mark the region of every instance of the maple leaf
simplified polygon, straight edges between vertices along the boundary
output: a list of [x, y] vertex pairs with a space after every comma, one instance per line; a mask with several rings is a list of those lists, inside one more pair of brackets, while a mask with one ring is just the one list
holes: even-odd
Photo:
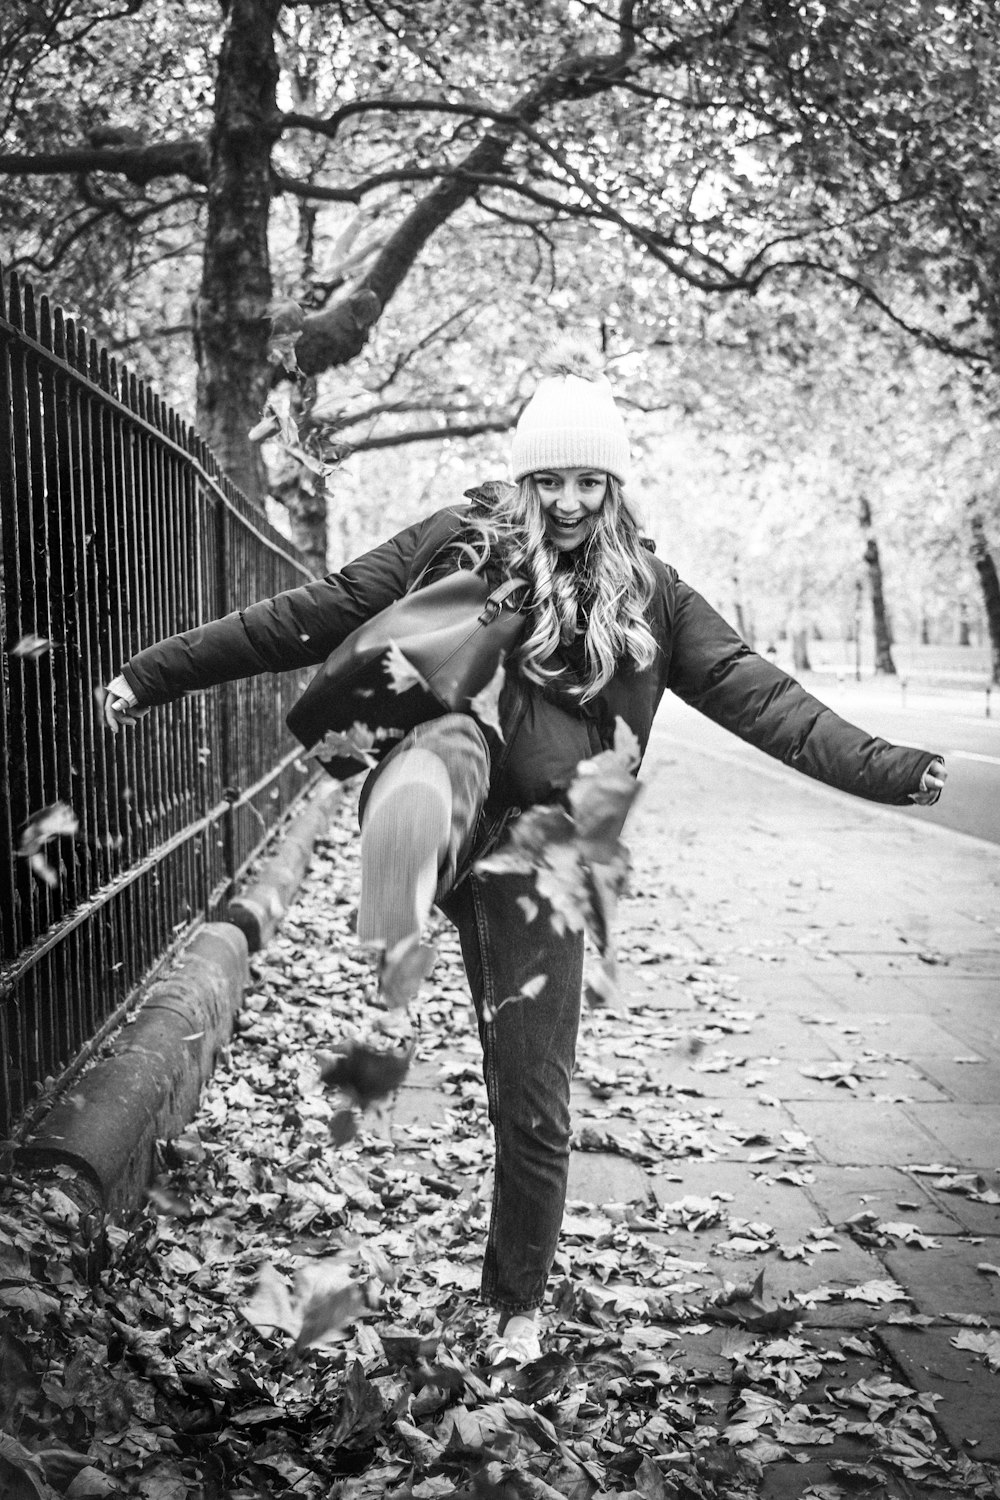
[[380, 993], [390, 1009], [399, 1010], [405, 1008], [416, 997], [423, 982], [433, 970], [438, 951], [431, 945], [420, 943], [417, 938], [411, 936], [401, 940], [386, 952], [383, 958], [379, 976]]
[[8, 651], [11, 656], [34, 660], [38, 660], [54, 648], [57, 643], [52, 640], [33, 633], [27, 633], [18, 640]]
[[320, 1054], [320, 1079], [327, 1087], [336, 1088], [351, 1096], [358, 1107], [363, 1109], [396, 1091], [407, 1074], [415, 1048], [413, 1044], [397, 1049], [378, 1048], [368, 1043], [352, 1041], [343, 1052], [332, 1054]]
[[779, 1303], [766, 1300], [764, 1288], [765, 1274], [762, 1269], [751, 1286], [737, 1286], [718, 1294], [711, 1305], [714, 1315], [719, 1321], [737, 1323], [751, 1330], [772, 1332], [790, 1328], [801, 1319], [801, 1311], [789, 1302]]
[[970, 1351], [981, 1355], [991, 1370], [1000, 1371], [1000, 1332], [993, 1330], [983, 1333], [975, 1332], [969, 1329], [963, 1329], [949, 1341], [955, 1348]]
[[909, 1299], [903, 1288], [893, 1281], [875, 1279], [854, 1287], [844, 1288], [843, 1295], [845, 1299], [863, 1301], [876, 1304]]
[[267, 1333], [283, 1332], [293, 1340], [296, 1354], [308, 1348], [343, 1339], [348, 1325], [356, 1320], [365, 1307], [365, 1289], [351, 1278], [350, 1269], [342, 1256], [331, 1259], [309, 1263], [298, 1270], [291, 1288], [269, 1262], [259, 1268], [253, 1296], [239, 1310], [244, 1319], [259, 1331]]
[[76, 834], [79, 824], [76, 815], [66, 803], [58, 801], [31, 816], [21, 830], [17, 852], [19, 856], [26, 858], [33, 873], [51, 887], [58, 886], [58, 873], [48, 862], [42, 852], [46, 844], [53, 838]]
[[547, 975], [540, 974], [531, 977], [524, 982], [517, 993], [506, 997], [493, 1007], [484, 1001], [484, 1017], [487, 1022], [491, 1022], [495, 1020], [500, 1010], [510, 1004], [523, 1000], [536, 998], [544, 988], [547, 982]]
[[614, 748], [581, 763], [566, 795], [567, 807], [548, 805], [534, 807], [516, 821], [505, 846], [477, 863], [480, 873], [532, 873], [539, 896], [548, 900], [554, 931], [588, 931], [600, 958], [599, 974], [588, 987], [588, 1000], [600, 1004], [612, 1003], [617, 993], [617, 975], [612, 949], [612, 931], [619, 897], [626, 886], [629, 865], [628, 852], [620, 839], [621, 828], [639, 789], [630, 771], [638, 762], [638, 741], [621, 718], [616, 723]]
[[389, 682], [390, 691], [397, 694], [403, 693], [414, 687], [420, 687], [430, 691], [425, 680], [404, 654], [395, 641], [391, 641], [383, 656], [383, 663]]
[[615, 749], [581, 762], [567, 795], [569, 805], [581, 851], [588, 860], [600, 864], [612, 864], [618, 859], [620, 852], [620, 836], [627, 815], [639, 791], [639, 785], [627, 769], [632, 757]]
[[248, 440], [255, 443], [263, 441], [277, 433], [280, 429], [279, 419], [274, 412], [268, 412], [255, 424], [251, 428], [247, 433]]
[[4, 1493], [9, 1492], [24, 1500], [48, 1500], [55, 1493], [49, 1487], [38, 1455], [34, 1454], [11, 1435], [0, 1431], [0, 1477], [4, 1482]]
[[323, 759], [344, 757], [358, 760], [364, 767], [373, 768], [378, 762], [379, 756], [374, 753], [376, 748], [402, 737], [404, 730], [380, 727], [372, 728], [356, 720], [347, 731], [328, 731], [306, 754], [306, 759]]
[[[270, 362], [280, 366], [289, 373], [295, 372], [298, 368], [295, 346], [301, 337], [301, 326], [296, 328], [283, 318], [281, 327], [274, 323], [268, 341], [268, 358]], [[281, 304], [282, 308], [296, 306], [290, 304]]]

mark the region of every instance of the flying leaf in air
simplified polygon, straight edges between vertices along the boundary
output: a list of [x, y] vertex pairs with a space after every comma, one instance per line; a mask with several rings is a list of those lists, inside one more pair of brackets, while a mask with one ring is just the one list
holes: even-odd
[[533, 976], [523, 983], [520, 988], [515, 994], [507, 996], [494, 1007], [484, 1003], [484, 1017], [487, 1022], [493, 1022], [500, 1010], [515, 1002], [536, 998], [543, 990], [547, 982], [547, 975], [539, 974]]
[[400, 729], [373, 728], [356, 721], [347, 731], [328, 731], [307, 753], [306, 759], [322, 760], [337, 758], [348, 758], [357, 760], [361, 766], [371, 768], [377, 764], [379, 758], [374, 749], [388, 741], [401, 738], [403, 733]]
[[383, 660], [391, 691], [398, 694], [403, 693], [414, 687], [427, 687], [425, 680], [403, 653], [395, 641], [391, 641], [385, 653]]
[[351, 1042], [343, 1052], [322, 1055], [320, 1059], [320, 1079], [328, 1087], [339, 1089], [350, 1096], [360, 1109], [364, 1109], [398, 1089], [406, 1075], [413, 1055], [413, 1045], [395, 1049], [380, 1049], [363, 1042]]
[[43, 855], [44, 846], [53, 838], [74, 835], [78, 828], [78, 820], [72, 809], [64, 802], [57, 802], [32, 815], [21, 831], [17, 853], [26, 858], [33, 873], [51, 887], [58, 885], [58, 874]]
[[343, 1338], [348, 1326], [355, 1321], [365, 1306], [364, 1287], [352, 1279], [349, 1266], [342, 1257], [309, 1262], [297, 1272], [291, 1288], [271, 1263], [260, 1266], [253, 1294], [240, 1311], [245, 1320], [266, 1336], [274, 1337], [282, 1333], [293, 1339], [296, 1352], [301, 1353], [307, 1348]]
[[19, 639], [10, 649], [9, 655], [26, 659], [37, 660], [53, 649], [56, 643], [52, 640], [36, 634], [28, 633]]

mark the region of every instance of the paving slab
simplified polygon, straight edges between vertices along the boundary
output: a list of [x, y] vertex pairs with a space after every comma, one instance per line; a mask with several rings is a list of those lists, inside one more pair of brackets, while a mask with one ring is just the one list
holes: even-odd
[[795, 1100], [812, 1100], [842, 1103], [848, 1108], [857, 1100], [949, 1102], [951, 1096], [939, 1083], [907, 1064], [873, 1056], [864, 1056], [861, 1047], [841, 1058], [811, 1054], [794, 1061], [772, 1056], [749, 1057], [744, 1064], [737, 1063], [726, 1073], [698, 1073], [706, 1092], [715, 1097], [737, 1097], [742, 1090], [760, 1089], [787, 1104]]
[[906, 1107], [907, 1111], [940, 1145], [940, 1150], [931, 1160], [949, 1159], [969, 1169], [993, 1171], [1000, 1165], [1000, 1105], [977, 1105], [949, 1103]]
[[802, 1239], [810, 1228], [821, 1226], [822, 1222], [806, 1190], [793, 1184], [777, 1182], [761, 1170], [749, 1171], [745, 1164], [727, 1161], [707, 1162], [683, 1162], [677, 1177], [651, 1176], [650, 1185], [655, 1201], [661, 1206], [678, 1203], [684, 1197], [709, 1198], [719, 1195], [718, 1201], [727, 1215], [745, 1219], [764, 1220], [771, 1224], [781, 1239]]
[[942, 1239], [938, 1249], [922, 1250], [900, 1245], [882, 1252], [887, 1269], [907, 1291], [921, 1313], [939, 1317], [982, 1316], [1000, 1327], [1000, 1274], [978, 1271], [980, 1263], [1000, 1267], [1000, 1238], [976, 1237], [970, 1239]]
[[[946, 1213], [955, 1217], [966, 1231], [974, 1235], [1000, 1236], [1000, 1205], [994, 1202], [982, 1202], [962, 1191], [948, 1190], [936, 1187], [934, 1178], [921, 1178], [922, 1182], [929, 1196]], [[985, 1194], [995, 1194], [1000, 1192], [1000, 1172], [977, 1174], [976, 1180], [980, 1185], [976, 1190]]]
[[967, 1452], [980, 1462], [1000, 1462], [1000, 1376], [988, 1374], [981, 1358], [965, 1350], [955, 1348], [952, 1342], [960, 1330], [956, 1327], [922, 1329], [890, 1328], [879, 1329], [878, 1337], [896, 1361], [907, 1380], [918, 1390], [934, 1392], [942, 1398], [936, 1405], [934, 1421], [957, 1450]]
[[415, 1124], [423, 1125], [442, 1120], [451, 1100], [438, 1089], [415, 1086], [404, 1086], [397, 1093], [391, 1106], [391, 1117], [393, 1125], [404, 1126]]
[[927, 1193], [921, 1180], [895, 1167], [872, 1166], [860, 1168], [817, 1164], [811, 1170], [812, 1180], [805, 1190], [831, 1225], [841, 1224], [861, 1213], [873, 1213], [883, 1222], [915, 1222], [922, 1232], [930, 1235], [959, 1234], [966, 1228], [959, 1218], [949, 1212], [950, 1205], [940, 1204]]
[[839, 1058], [850, 1059], [860, 1047], [866, 1047], [876, 1052], [893, 1053], [901, 1061], [909, 1061], [915, 1053], [930, 1057], [950, 1059], [968, 1052], [968, 1048], [942, 1018], [933, 1019], [922, 1011], [912, 1000], [903, 1008], [904, 1014], [896, 1013], [881, 1000], [871, 997], [863, 1015], [853, 1018], [855, 1032], [838, 1034], [834, 1029], [829, 1038], [829, 1046]]
[[571, 1158], [567, 1194], [570, 1199], [581, 1200], [598, 1206], [608, 1203], [628, 1203], [647, 1200], [650, 1190], [649, 1178], [638, 1164], [619, 1155], [576, 1151]]
[[[805, 1495], [826, 1493], [832, 1496], [843, 1496], [851, 1492], [842, 1487], [841, 1476], [830, 1469], [827, 1460], [808, 1458], [804, 1463], [782, 1462], [767, 1466], [758, 1491], [761, 1500], [801, 1500]], [[879, 1500], [914, 1500], [914, 1486], [908, 1481], [887, 1475], [877, 1488], [859, 1491], [862, 1495], [875, 1496]], [[955, 1500], [955, 1490], [921, 1486], [919, 1492], [919, 1500]], [[868, 1450], [868, 1460], [872, 1453]]]
[[993, 1058], [971, 1050], [966, 1057], [979, 1060], [962, 1062], [952, 1058], [915, 1053], [911, 1060], [914, 1067], [918, 1068], [925, 1078], [947, 1093], [953, 1101], [966, 1104], [990, 1104], [1000, 1106], [1000, 1069]]
[[[879, 1164], [899, 1165], [909, 1162], [924, 1162], [938, 1150], [938, 1141], [899, 1105], [858, 1100], [845, 1104], [838, 1101], [792, 1101], [786, 1106], [798, 1126], [811, 1137], [818, 1152], [827, 1161], [856, 1165]], [[923, 1109], [948, 1107], [927, 1105]]]

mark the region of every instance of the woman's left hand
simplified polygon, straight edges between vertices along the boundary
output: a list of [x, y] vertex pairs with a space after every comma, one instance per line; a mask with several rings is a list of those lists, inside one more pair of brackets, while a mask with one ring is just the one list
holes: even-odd
[[935, 758], [923, 772], [918, 790], [910, 795], [910, 801], [917, 805], [925, 806], [930, 805], [937, 801], [944, 787], [947, 777], [947, 770], [943, 761], [939, 758]]

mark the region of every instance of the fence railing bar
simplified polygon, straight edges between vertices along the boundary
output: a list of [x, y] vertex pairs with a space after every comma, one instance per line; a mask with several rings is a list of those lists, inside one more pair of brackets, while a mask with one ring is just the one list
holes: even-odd
[[[196, 821], [180, 829], [162, 844], [158, 845], [135, 866], [121, 875], [44, 934], [11, 964], [0, 966], [0, 1001], [4, 998], [23, 975], [46, 954], [51, 951], [74, 930], [163, 861], [178, 848], [209, 830], [241, 807], [249, 804], [302, 755], [301, 748], [289, 752], [266, 773], [236, 798], [225, 797]], [[277, 830], [272, 828], [247, 859], [247, 865], [256, 857], [262, 844], [269, 842]], [[222, 885], [231, 885], [234, 877], [228, 876]]]
[[112, 883], [89, 898], [77, 909], [50, 929], [12, 963], [0, 968], [0, 999], [5, 998], [24, 974], [79, 926], [91, 919], [95, 913], [152, 870], [186, 841], [195, 837], [213, 823], [217, 822], [229, 812], [232, 804], [224, 799], [196, 822], [180, 830], [131, 869], [116, 878]]
[[[43, 344], [10, 321], [9, 325], [17, 330], [19, 339], [33, 348], [36, 353], [47, 360], [60, 364], [71, 377], [84, 380], [90, 390], [102, 400], [127, 415], [130, 425], [142, 426], [159, 441], [171, 448], [189, 464], [224, 506], [239, 519], [240, 523], [260, 541], [309, 580], [316, 576], [308, 566], [288, 552], [253, 525], [246, 515], [227, 495], [225, 488], [204, 463], [192, 451], [170, 437], [145, 414], [138, 410], [133, 412], [111, 391], [103, 389], [97, 384], [92, 388], [83, 371], [62, 360]], [[9, 321], [0, 317], [0, 322]]]
[[[103, 721], [100, 687], [137, 648], [313, 577], [304, 561], [220, 470], [213, 454], [153, 389], [116, 361], [70, 317], [0, 266], [0, 617], [8, 652], [0, 661], [0, 1089], [0, 1134], [16, 1132], [52, 1098], [53, 1082], [68, 1078], [142, 991], [149, 977], [201, 921], [216, 919], [245, 870], [273, 837], [317, 774], [294, 747], [282, 720], [301, 674], [229, 683], [213, 694], [192, 694], [135, 733], [109, 734]], [[19, 830], [55, 801], [73, 809], [76, 831], [44, 839], [42, 860], [19, 857]]]

